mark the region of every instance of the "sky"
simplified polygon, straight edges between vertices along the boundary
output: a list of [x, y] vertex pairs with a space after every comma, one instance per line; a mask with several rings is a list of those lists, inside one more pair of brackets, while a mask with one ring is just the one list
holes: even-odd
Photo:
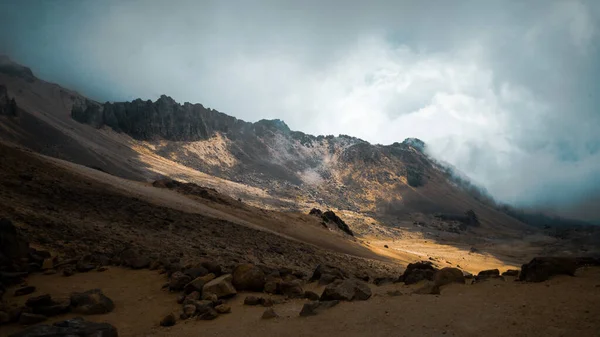
[[348, 134], [374, 143], [389, 144], [412, 136], [426, 141], [430, 155], [457, 168], [499, 200], [520, 206], [551, 210], [567, 216], [600, 220], [600, 2], [571, 0], [491, 1], [408, 1], [308, 0], [180, 1], [2, 0], [0, 8], [0, 52], [30, 67], [38, 77], [55, 82], [100, 101], [155, 99], [164, 93], [181, 102], [199, 103], [245, 120], [282, 119], [293, 129], [313, 134]]

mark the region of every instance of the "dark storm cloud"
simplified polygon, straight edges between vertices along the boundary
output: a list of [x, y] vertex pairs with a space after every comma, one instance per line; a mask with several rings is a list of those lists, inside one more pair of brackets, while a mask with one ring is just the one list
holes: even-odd
[[100, 101], [155, 97], [165, 92], [180, 101], [200, 102], [251, 122], [263, 118], [282, 118], [294, 129], [321, 134], [351, 134], [373, 142], [389, 143], [413, 136], [421, 138], [429, 144], [432, 155], [453, 164], [501, 200], [531, 206], [556, 209], [565, 214], [600, 219], [600, 213], [576, 208], [600, 197], [600, 147], [598, 102], [600, 6], [594, 1], [254, 1], [17, 1], [0, 5], [2, 15], [0, 47], [16, 59], [33, 67], [43, 77], [74, 88]]

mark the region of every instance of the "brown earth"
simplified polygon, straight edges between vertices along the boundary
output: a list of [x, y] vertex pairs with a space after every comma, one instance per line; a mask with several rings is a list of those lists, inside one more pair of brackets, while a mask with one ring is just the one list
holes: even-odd
[[[64, 277], [56, 275], [36, 275], [29, 278], [28, 283], [37, 286], [39, 294], [47, 293], [66, 296], [73, 291], [82, 291], [99, 287], [115, 302], [116, 307], [113, 312], [104, 315], [86, 316], [87, 320], [110, 323], [117, 327], [120, 336], [283, 336], [482, 336], [600, 336], [600, 268], [586, 268], [578, 270], [576, 277], [560, 276], [543, 283], [527, 284], [515, 282], [508, 276], [505, 281], [491, 280], [471, 285], [454, 284], [443, 287], [440, 295], [417, 295], [412, 293], [420, 284], [408, 286], [398, 284], [373, 287], [374, 295], [369, 301], [343, 303], [313, 317], [297, 316], [306, 300], [289, 300], [273, 307], [280, 317], [269, 321], [260, 319], [265, 308], [242, 305], [245, 294], [240, 294], [229, 302], [233, 313], [222, 315], [213, 321], [198, 321], [194, 319], [179, 321], [174, 327], [165, 328], [158, 325], [159, 320], [170, 312], [179, 312], [181, 306], [176, 303], [176, 295], [160, 289], [166, 278], [155, 271], [134, 271], [113, 267], [105, 272], [92, 272], [74, 275], [66, 281]], [[0, 326], [0, 335], [4, 336], [20, 330], [19, 325]], [[52, 318], [48, 322], [60, 321], [77, 315], [69, 314]], [[310, 289], [320, 292], [323, 288], [312, 285]], [[396, 290], [396, 296], [387, 295]], [[17, 298], [20, 303], [26, 298]]]

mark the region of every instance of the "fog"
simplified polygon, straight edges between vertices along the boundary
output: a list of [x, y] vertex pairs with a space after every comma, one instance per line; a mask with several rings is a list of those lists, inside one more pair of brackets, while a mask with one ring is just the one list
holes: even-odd
[[598, 108], [600, 76], [600, 3], [593, 1], [354, 1], [59, 1], [23, 1], [0, 4], [0, 51], [31, 67], [39, 77], [70, 87], [99, 101], [155, 98], [164, 93], [179, 101], [197, 102], [250, 122], [269, 117], [282, 119], [293, 129], [313, 134], [348, 134], [374, 143], [389, 144], [412, 136], [426, 141], [430, 155], [453, 165], [502, 202], [548, 210], [564, 215], [591, 220], [600, 220], [600, 112]]

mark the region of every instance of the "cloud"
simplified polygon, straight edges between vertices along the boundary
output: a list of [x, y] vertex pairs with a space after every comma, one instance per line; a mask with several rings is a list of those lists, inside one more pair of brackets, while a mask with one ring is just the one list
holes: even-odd
[[[4, 8], [4, 13], [14, 12], [0, 26], [4, 30], [22, 28], [13, 36], [0, 38], [0, 45], [14, 57], [40, 71], [42, 76], [71, 86], [99, 100], [154, 98], [165, 93], [180, 101], [199, 102], [242, 119], [281, 118], [293, 129], [315, 134], [349, 134], [376, 143], [388, 144], [412, 136], [427, 141], [431, 155], [454, 165], [502, 201], [539, 208], [552, 208], [572, 216], [580, 203], [600, 197], [600, 154], [598, 81], [600, 77], [598, 24], [600, 5], [593, 1], [534, 1], [523, 3], [496, 1], [473, 1], [420, 3], [391, 1], [308, 1], [304, 2], [280, 1], [181, 1], [174, 5], [164, 1], [58, 2], [53, 5]], [[600, 212], [586, 212], [585, 218], [600, 218]]]

